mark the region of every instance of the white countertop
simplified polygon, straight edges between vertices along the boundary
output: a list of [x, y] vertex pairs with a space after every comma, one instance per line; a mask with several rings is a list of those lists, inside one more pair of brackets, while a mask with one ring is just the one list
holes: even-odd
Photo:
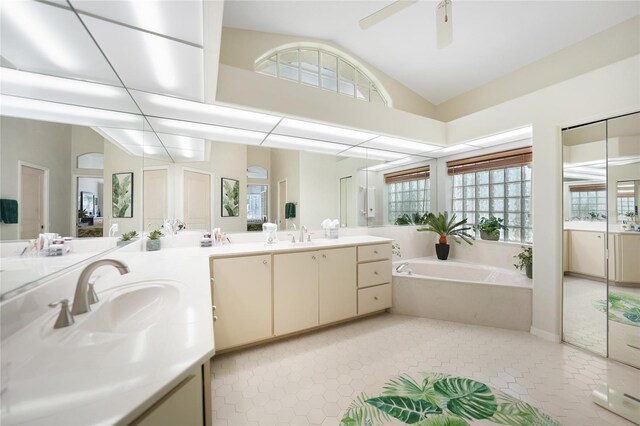
[[[292, 244], [287, 242], [230, 244], [211, 248], [189, 247], [169, 248], [154, 252], [135, 252], [119, 249], [106, 257], [123, 261], [129, 266], [131, 273], [120, 276], [113, 267], [99, 268], [96, 289], [101, 300], [90, 313], [76, 316], [76, 324], [57, 330], [52, 328], [58, 313], [58, 308], [46, 312], [2, 341], [2, 399], [1, 416], [2, 424], [58, 425], [87, 424], [125, 424], [131, 422], [184, 378], [192, 368], [211, 358], [214, 353], [213, 327], [209, 278], [209, 258], [213, 257], [323, 249], [364, 244], [389, 243], [392, 239], [369, 236], [349, 236], [335, 239]], [[161, 309], [167, 314], [154, 323], [145, 324], [132, 314], [135, 333], [103, 331], [95, 320], [112, 299], [129, 284], [144, 281], [162, 281], [176, 291], [170, 294], [178, 300]], [[65, 292], [76, 283], [66, 282]], [[29, 299], [28, 292], [24, 297], [26, 301], [41, 300], [37, 298]], [[70, 277], [77, 277], [78, 271]]]
[[[605, 232], [607, 231], [607, 222], [595, 222], [573, 221], [564, 221], [564, 230], [571, 231], [573, 230], [578, 231]], [[635, 234], [640, 235], [640, 232], [638, 231], [623, 230], [619, 225], [610, 225], [608, 229], [608, 233], [625, 234]]]

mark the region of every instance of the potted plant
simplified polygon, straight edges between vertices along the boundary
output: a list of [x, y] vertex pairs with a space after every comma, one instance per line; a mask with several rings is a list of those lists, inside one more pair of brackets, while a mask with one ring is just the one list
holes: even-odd
[[448, 243], [447, 237], [451, 236], [456, 243], [460, 243], [459, 238], [463, 240], [468, 244], [472, 244], [471, 240], [476, 239], [466, 231], [473, 229], [467, 225], [467, 218], [457, 222], [455, 213], [450, 218], [445, 210], [444, 214], [440, 212], [437, 216], [432, 214], [427, 218], [426, 227], [417, 229], [419, 231], [430, 231], [438, 234], [439, 238], [438, 242], [435, 246], [438, 259], [445, 261], [448, 257], [450, 247]]
[[132, 231], [124, 233], [123, 233], [117, 243], [117, 246], [122, 246], [127, 244], [133, 239], [137, 237], [138, 235], [136, 231]]
[[533, 258], [532, 247], [526, 247], [522, 246], [523, 250], [514, 257], [518, 260], [514, 265], [517, 269], [521, 270], [525, 267], [526, 275], [528, 278], [532, 279], [532, 273], [533, 275], [532, 268]]
[[419, 213], [414, 213], [411, 215], [405, 213], [397, 217], [394, 223], [396, 225], [426, 225], [428, 218], [433, 214], [428, 212], [423, 214]]
[[155, 230], [151, 232], [146, 236], [149, 238], [146, 243], [147, 252], [148, 251], [156, 251], [160, 249], [161, 245], [161, 243], [160, 238], [164, 236], [160, 230]]
[[500, 237], [500, 230], [505, 228], [502, 218], [498, 218], [494, 216], [488, 217], [490, 218], [482, 217], [479, 224], [475, 225], [474, 229], [479, 231], [481, 239], [484, 240], [498, 241]]

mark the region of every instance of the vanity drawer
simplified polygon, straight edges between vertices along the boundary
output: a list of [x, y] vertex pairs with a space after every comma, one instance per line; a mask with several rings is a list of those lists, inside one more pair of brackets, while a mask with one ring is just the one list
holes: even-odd
[[392, 252], [392, 248], [390, 243], [386, 243], [382, 244], [370, 245], [358, 246], [358, 262], [366, 262], [386, 259], [390, 259]]
[[392, 294], [391, 283], [358, 290], [358, 314], [360, 315], [381, 310], [392, 307]]
[[358, 287], [360, 288], [373, 286], [375, 285], [389, 283], [392, 279], [391, 267], [392, 268], [391, 260], [384, 260], [382, 261], [358, 264]]

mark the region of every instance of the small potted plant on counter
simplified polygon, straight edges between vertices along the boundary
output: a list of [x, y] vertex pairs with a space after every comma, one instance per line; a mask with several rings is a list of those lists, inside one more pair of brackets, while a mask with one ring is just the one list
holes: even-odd
[[120, 238], [117, 242], [117, 246], [120, 247], [128, 244], [131, 240], [135, 239], [138, 235], [136, 231], [131, 231], [129, 232], [123, 233]]
[[505, 228], [502, 218], [498, 218], [494, 216], [488, 217], [490, 218], [482, 217], [479, 224], [475, 225], [474, 229], [480, 231], [480, 238], [483, 240], [498, 241], [500, 238], [500, 230]]
[[518, 260], [514, 265], [517, 269], [521, 270], [525, 267], [526, 275], [528, 278], [532, 279], [532, 274], [533, 274], [532, 270], [533, 258], [532, 247], [526, 247], [522, 246], [523, 250], [514, 257]]
[[467, 218], [460, 221], [456, 221], [456, 213], [449, 217], [446, 211], [437, 215], [432, 214], [427, 218], [426, 227], [417, 229], [417, 231], [428, 231], [433, 232], [439, 235], [438, 243], [435, 246], [438, 259], [445, 261], [448, 257], [450, 246], [449, 246], [447, 237], [451, 236], [456, 243], [460, 243], [459, 238], [471, 245], [475, 238], [466, 231], [473, 229], [467, 225]]
[[147, 235], [148, 239], [146, 243], [146, 247], [147, 251], [155, 251], [160, 250], [161, 244], [160, 238], [164, 236], [160, 230], [154, 230]]

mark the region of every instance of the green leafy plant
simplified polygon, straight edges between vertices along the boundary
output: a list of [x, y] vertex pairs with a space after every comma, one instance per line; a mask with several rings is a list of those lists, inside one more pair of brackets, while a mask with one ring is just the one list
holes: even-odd
[[79, 209], [78, 212], [78, 219], [82, 219], [88, 217], [88, 212], [84, 209]]
[[503, 223], [503, 219], [493, 216], [488, 217], [490, 218], [482, 217], [479, 223], [473, 227], [475, 230], [479, 231], [483, 239], [492, 239], [499, 240], [500, 229], [506, 229]]
[[437, 233], [439, 236], [439, 244], [447, 244], [447, 237], [451, 236], [456, 243], [460, 243], [459, 239], [461, 239], [467, 243], [472, 245], [471, 240], [475, 240], [474, 236], [467, 232], [473, 228], [467, 225], [467, 220], [466, 218], [460, 221], [456, 221], [456, 213], [449, 217], [446, 211], [443, 213], [439, 213], [437, 216], [432, 214], [427, 218], [426, 227], [417, 229], [417, 231], [427, 231]]
[[468, 378], [448, 376], [440, 373], [424, 373], [424, 378], [420, 382], [407, 375], [398, 376], [385, 384], [382, 396], [369, 398], [364, 394], [360, 394], [347, 409], [341, 421], [341, 425], [354, 425], [379, 426], [395, 420], [419, 426], [467, 426], [476, 420], [511, 426], [559, 426], [558, 422], [535, 407], [529, 404], [502, 392], [493, 390], [485, 384]]
[[521, 246], [522, 251], [513, 257], [517, 259], [517, 263], [514, 264], [514, 267], [520, 270], [527, 267], [527, 265], [532, 265], [533, 261], [533, 251], [532, 247], [527, 247]]
[[129, 232], [123, 233], [120, 238], [120, 241], [129, 241], [138, 236], [137, 232], [135, 231], [131, 231]]
[[153, 230], [155, 231], [151, 231], [147, 236], [150, 240], [156, 240], [164, 236], [164, 234], [159, 230]]
[[427, 212], [422, 214], [420, 213], [414, 213], [410, 215], [405, 213], [397, 217], [394, 223], [396, 225], [426, 225], [429, 217], [434, 215], [431, 213]]

